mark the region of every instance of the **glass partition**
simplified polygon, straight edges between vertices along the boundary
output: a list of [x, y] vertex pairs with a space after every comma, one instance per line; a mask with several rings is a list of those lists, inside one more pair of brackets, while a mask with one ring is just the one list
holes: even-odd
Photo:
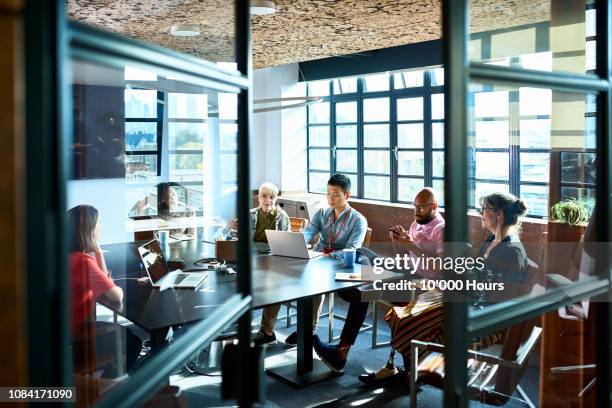
[[90, 2], [68, 1], [66, 6], [67, 16], [72, 20], [110, 32], [121, 34], [131, 38], [154, 44], [186, 54], [194, 56], [210, 62], [225, 70], [236, 71], [237, 56], [236, 52], [235, 11], [235, 0], [220, 2], [180, 2], [168, 3], [164, 2], [157, 4], [150, 2]]
[[596, 24], [597, 12], [593, 1], [560, 2], [546, 0], [535, 3], [520, 1], [506, 4], [502, 7], [496, 8], [487, 7], [487, 1], [471, 0], [470, 5], [470, 35], [468, 45], [468, 52], [470, 60], [505, 66], [544, 71], [566, 72], [579, 74], [592, 73], [595, 68], [596, 60], [595, 48], [596, 40]]
[[66, 155], [71, 165], [67, 189], [67, 227], [72, 346], [77, 396], [85, 406], [101, 400], [115, 387], [142, 371], [162, 352], [199, 322], [209, 317], [237, 292], [236, 255], [236, 244], [229, 226], [236, 217], [237, 175], [237, 91], [223, 90], [140, 66], [103, 64], [75, 58], [72, 63], [73, 140]]
[[592, 95], [559, 92], [543, 88], [505, 86], [494, 84], [471, 83], [468, 110], [468, 202], [471, 209], [467, 219], [472, 250], [488, 267], [471, 277], [484, 284], [505, 286], [504, 290], [483, 290], [474, 298], [470, 313], [475, 318], [490, 303], [509, 300], [530, 294], [536, 284], [547, 290], [587, 278], [594, 273], [586, 260], [593, 256], [590, 246], [606, 247], [594, 243], [594, 236], [590, 236], [594, 208], [596, 147], [592, 119], [597, 112]]

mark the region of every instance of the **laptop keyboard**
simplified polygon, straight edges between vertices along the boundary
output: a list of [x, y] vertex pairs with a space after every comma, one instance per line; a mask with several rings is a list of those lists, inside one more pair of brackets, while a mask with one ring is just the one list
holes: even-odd
[[189, 276], [188, 274], [184, 273], [180, 273], [176, 275], [174, 283], [175, 285], [180, 283]]

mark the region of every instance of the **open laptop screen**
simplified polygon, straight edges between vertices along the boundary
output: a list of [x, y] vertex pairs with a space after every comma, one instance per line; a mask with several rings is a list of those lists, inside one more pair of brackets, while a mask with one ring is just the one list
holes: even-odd
[[169, 269], [167, 265], [158, 241], [157, 240], [153, 240], [141, 246], [138, 249], [145, 268], [148, 273], [150, 278], [153, 283], [157, 282], [167, 274], [169, 273]]

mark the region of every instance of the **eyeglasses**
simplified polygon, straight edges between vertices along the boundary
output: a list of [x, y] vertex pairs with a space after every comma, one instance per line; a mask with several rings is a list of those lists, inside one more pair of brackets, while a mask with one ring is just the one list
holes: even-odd
[[486, 206], [482, 206], [480, 209], [480, 212], [483, 213], [487, 210], [491, 211], [495, 211], [495, 208]]
[[422, 211], [427, 208], [431, 207], [435, 204], [433, 203], [428, 203], [430, 204], [420, 205], [415, 205], [415, 210], [418, 211]]

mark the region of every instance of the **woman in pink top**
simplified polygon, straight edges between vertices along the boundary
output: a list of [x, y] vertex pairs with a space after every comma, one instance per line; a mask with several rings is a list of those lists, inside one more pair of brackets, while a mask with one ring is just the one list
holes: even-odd
[[[103, 254], [98, 244], [100, 228], [98, 212], [93, 206], [85, 205], [80, 205], [68, 210], [69, 263], [71, 294], [72, 333], [73, 337], [75, 366], [85, 364], [92, 365], [84, 354], [95, 345], [96, 355], [97, 360], [112, 353], [120, 352], [125, 355], [126, 370], [129, 370], [139, 356], [142, 344], [139, 338], [123, 326], [117, 324], [97, 321], [93, 318], [97, 300], [103, 298], [113, 302], [123, 302], [123, 290], [115, 285], [106, 266]], [[106, 367], [103, 376], [109, 377], [117, 373], [117, 367]], [[116, 350], [116, 336], [112, 335], [115, 330], [121, 338], [123, 350]]]

